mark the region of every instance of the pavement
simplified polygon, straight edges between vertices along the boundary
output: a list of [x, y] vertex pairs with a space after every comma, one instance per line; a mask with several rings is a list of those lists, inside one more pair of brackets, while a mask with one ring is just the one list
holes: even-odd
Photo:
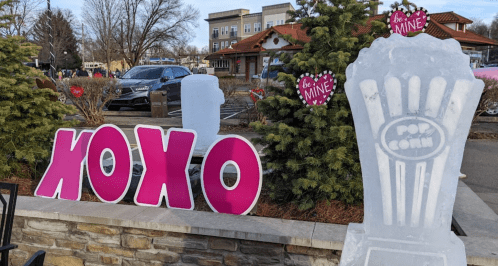
[[[467, 177], [461, 180], [470, 188], [498, 215], [498, 179], [497, 175], [498, 149], [498, 140], [479, 140], [469, 139], [466, 143], [461, 170]], [[139, 162], [140, 159], [133, 129], [138, 124], [152, 125], [159, 126], [166, 130], [170, 128], [182, 128], [182, 117], [154, 118], [150, 117], [150, 112], [128, 111], [120, 111], [118, 112], [106, 112], [105, 122], [116, 125], [122, 129], [130, 142], [132, 148], [133, 160]], [[492, 133], [498, 133], [498, 123], [494, 122], [480, 122], [473, 125], [471, 129], [472, 132]], [[227, 134], [237, 134], [249, 140], [260, 136], [256, 133], [243, 131], [245, 132], [220, 132], [220, 135]], [[243, 120], [240, 119], [220, 119], [221, 126], [238, 126]], [[262, 146], [256, 144], [256, 150], [261, 154]], [[69, 116], [66, 119], [76, 118], [81, 120], [81, 117]]]
[[[498, 215], [498, 178], [497, 174], [498, 150], [498, 140], [471, 139], [466, 142], [461, 170], [461, 172], [467, 175], [467, 178], [461, 180], [469, 187]], [[472, 126], [471, 132], [490, 133], [498, 133], [498, 123], [489, 123], [481, 122]]]

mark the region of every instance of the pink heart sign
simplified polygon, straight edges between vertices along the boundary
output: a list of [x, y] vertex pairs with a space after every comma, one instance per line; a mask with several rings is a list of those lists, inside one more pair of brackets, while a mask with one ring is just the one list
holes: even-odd
[[77, 98], [81, 97], [83, 95], [84, 91], [84, 89], [82, 87], [72, 86], [70, 88], [71, 93]]
[[430, 16], [427, 10], [421, 7], [416, 8], [414, 12], [406, 11], [402, 8], [398, 7], [398, 8], [391, 11], [389, 13], [387, 21], [391, 34], [396, 33], [404, 36], [408, 36], [408, 32], [415, 32], [420, 31], [424, 32], [428, 25], [430, 20]]
[[315, 79], [314, 75], [307, 74], [305, 75], [301, 75], [300, 79], [297, 80], [298, 84], [297, 86], [298, 92], [302, 101], [306, 106], [327, 104], [331, 98], [336, 87], [337, 81], [334, 74], [330, 71], [324, 71], [323, 74], [319, 74]]

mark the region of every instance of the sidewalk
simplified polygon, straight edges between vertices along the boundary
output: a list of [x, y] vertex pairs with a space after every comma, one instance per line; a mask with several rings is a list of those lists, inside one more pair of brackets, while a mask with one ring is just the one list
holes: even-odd
[[[175, 117], [161, 118], [154, 118], [150, 117], [150, 113], [151, 112], [132, 112], [138, 114], [147, 115], [147, 113], [149, 116], [120, 116], [113, 114], [118, 112], [112, 112], [112, 115], [105, 115], [105, 123], [109, 124], [113, 124], [121, 128], [133, 128], [137, 125], [140, 124], [158, 126], [162, 127], [166, 129], [173, 127], [178, 128], [182, 128], [182, 118]], [[241, 119], [220, 119], [220, 126], [235, 126], [241, 123]], [[71, 116], [66, 116], [65, 120], [69, 120], [76, 119], [81, 121], [85, 120], [80, 116], [75, 115]]]

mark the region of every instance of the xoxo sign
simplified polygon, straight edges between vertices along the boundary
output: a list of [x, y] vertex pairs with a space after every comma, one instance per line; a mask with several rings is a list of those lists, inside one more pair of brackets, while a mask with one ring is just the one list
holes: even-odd
[[[93, 131], [83, 130], [77, 138], [75, 129], [59, 129], [56, 134], [50, 163], [35, 192], [35, 196], [80, 201], [85, 161], [89, 182], [94, 192], [101, 201], [108, 203], [117, 203], [123, 199], [130, 186], [132, 174], [133, 162], [130, 145], [124, 133], [114, 125], [106, 124]], [[159, 207], [164, 197], [168, 208], [186, 209], [191, 210], [195, 207], [188, 172], [198, 133], [192, 130], [170, 128], [165, 135], [161, 127], [142, 125], [136, 125], [135, 134], [144, 169], [133, 201], [138, 205]], [[260, 159], [254, 147], [245, 139], [236, 135], [228, 135], [212, 143], [205, 155], [201, 170], [201, 185], [207, 202], [214, 212], [246, 215], [255, 205], [259, 196], [262, 184], [262, 169]], [[229, 163], [237, 168], [237, 180], [235, 186], [227, 187], [223, 180], [223, 171]], [[114, 164], [110, 174], [105, 171], [103, 165], [103, 156], [109, 152], [113, 158]]]

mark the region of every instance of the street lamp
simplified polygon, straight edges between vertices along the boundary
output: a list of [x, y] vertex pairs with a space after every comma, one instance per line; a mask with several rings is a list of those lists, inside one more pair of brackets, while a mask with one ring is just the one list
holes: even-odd
[[64, 76], [68, 77], [67, 76], [67, 71], [68, 73], [67, 66], [67, 51], [64, 51], [65, 59], [65, 71]]

